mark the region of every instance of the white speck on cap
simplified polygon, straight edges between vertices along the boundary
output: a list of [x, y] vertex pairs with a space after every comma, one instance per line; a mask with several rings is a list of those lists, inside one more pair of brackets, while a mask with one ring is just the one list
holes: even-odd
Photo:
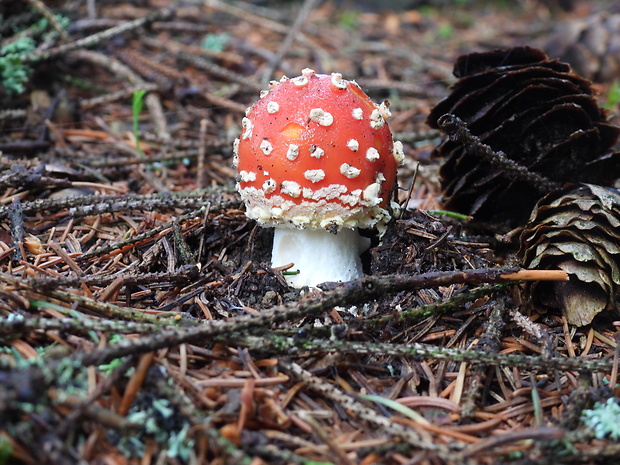
[[340, 198], [340, 201], [351, 206], [352, 207], [359, 203], [360, 201], [361, 190], [357, 189], [346, 195], [342, 195]]
[[347, 187], [342, 184], [330, 184], [330, 185], [317, 190], [314, 197], [316, 199], [324, 198], [329, 201], [330, 200], [336, 199], [341, 195], [347, 192]]
[[311, 75], [315, 74], [315, 70], [310, 68], [305, 68], [302, 70], [302, 74], [305, 75]]
[[267, 105], [267, 110], [269, 114], [273, 114], [278, 112], [280, 108], [280, 106], [277, 102], [273, 101], [269, 101]]
[[301, 187], [297, 182], [291, 181], [283, 181], [281, 184], [281, 193], [289, 195], [295, 198], [299, 197], [301, 194]]
[[359, 149], [359, 142], [355, 139], [350, 139], [347, 143], [347, 147], [353, 151], [353, 152], [357, 152]]
[[385, 123], [385, 121], [382, 116], [381, 113], [378, 108], [377, 108], [372, 111], [370, 118], [371, 119], [370, 124], [371, 128], [375, 129], [379, 129], [383, 127]]
[[347, 82], [342, 78], [342, 74], [338, 73], [332, 73], [331, 76], [331, 84], [335, 87], [342, 90], [346, 89], [347, 85]]
[[380, 113], [384, 120], [388, 120], [391, 116], [392, 115], [390, 110], [389, 109], [389, 104], [387, 100], [384, 100], [378, 107]]
[[241, 137], [244, 139], [246, 139], [252, 136], [253, 126], [253, 124], [249, 118], [245, 117], [242, 120], [242, 127], [244, 131]]
[[372, 162], [377, 160], [381, 157], [377, 149], [373, 147], [371, 147], [367, 149], [366, 154], [366, 159]]
[[331, 216], [331, 217], [324, 219], [320, 222], [320, 226], [325, 229], [336, 227], [339, 228], [343, 226], [344, 225], [344, 221], [342, 217], [338, 216]]
[[304, 177], [308, 180], [314, 183], [318, 182], [324, 179], [325, 177], [325, 172], [321, 169], [317, 169], [315, 170], [306, 170], [304, 173]]
[[290, 144], [287, 150], [286, 157], [289, 160], [293, 161], [298, 157], [299, 153], [299, 146], [294, 144]]
[[363, 194], [363, 199], [377, 206], [382, 200], [379, 196], [381, 189], [381, 182], [375, 182], [365, 187]]
[[323, 199], [327, 201], [333, 200], [339, 198], [343, 194], [347, 192], [347, 187], [341, 184], [330, 184], [329, 186], [318, 188], [320, 189], [313, 190], [309, 188], [303, 188], [303, 194], [304, 198], [312, 199], [316, 201]]
[[239, 172], [240, 181], [243, 182], [252, 182], [256, 180], [256, 173], [254, 172], [249, 172], [243, 170]]
[[302, 75], [291, 79], [291, 81], [294, 85], [299, 87], [303, 87], [307, 85], [309, 81], [307, 75]]
[[266, 179], [268, 180], [264, 181], [263, 186], [262, 186], [265, 193], [268, 194], [272, 193], [276, 189], [277, 185], [274, 179]]
[[262, 150], [265, 155], [270, 155], [273, 150], [273, 147], [271, 143], [267, 140], [263, 140], [260, 145], [261, 150]]
[[316, 158], [319, 159], [324, 155], [325, 151], [321, 148], [315, 145], [312, 145], [310, 149], [311, 155], [311, 156]]
[[233, 143], [233, 159], [232, 164], [233, 168], [237, 168], [239, 159], [239, 149], [240, 139], [236, 138]]
[[360, 169], [354, 167], [349, 164], [345, 163], [343, 163], [340, 167], [340, 172], [345, 176], [350, 179], [356, 178], [356, 177], [360, 175], [361, 171]]
[[352, 110], [352, 115], [354, 119], [358, 120], [362, 120], [363, 118], [363, 110], [360, 108], [356, 108]]
[[403, 144], [399, 141], [394, 141], [393, 146], [392, 153], [394, 157], [394, 158], [399, 165], [402, 165], [403, 162], [405, 157]]
[[320, 108], [315, 108], [310, 110], [309, 116], [310, 120], [314, 121], [323, 126], [329, 126], [333, 123], [334, 119], [331, 113], [327, 112]]
[[269, 94], [269, 90], [261, 90], [259, 96], [259, 98], [263, 98], [267, 96]]

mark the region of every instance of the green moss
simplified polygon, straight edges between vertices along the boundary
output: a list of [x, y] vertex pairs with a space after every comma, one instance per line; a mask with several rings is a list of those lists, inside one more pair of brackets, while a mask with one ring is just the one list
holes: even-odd
[[607, 96], [607, 100], [603, 106], [607, 109], [610, 110], [617, 106], [620, 101], [620, 80], [615, 80], [609, 89]]

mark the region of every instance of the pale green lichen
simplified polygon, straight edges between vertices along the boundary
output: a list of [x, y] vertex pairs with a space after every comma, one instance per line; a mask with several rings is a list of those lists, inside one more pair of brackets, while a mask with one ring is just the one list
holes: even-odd
[[[22, 94], [25, 90], [25, 85], [28, 81], [33, 71], [32, 67], [27, 63], [27, 57], [34, 52], [37, 46], [37, 42], [32, 36], [38, 37], [38, 41], [45, 43], [52, 36], [58, 33], [52, 28], [46, 18], [41, 18], [26, 30], [20, 32], [21, 36], [11, 42], [7, 43], [0, 48], [0, 85], [8, 95]], [[61, 15], [55, 15], [55, 26], [66, 30], [70, 23], [69, 19]], [[0, 15], [0, 22], [4, 19]]]
[[148, 436], [152, 438], [165, 449], [167, 458], [178, 458], [185, 461], [189, 460], [195, 441], [187, 436], [191, 425], [187, 421], [175, 419], [176, 411], [167, 399], [158, 398], [149, 402], [140, 402], [132, 407], [127, 417], [130, 422], [144, 425], [142, 431], [128, 436], [119, 437], [117, 445], [123, 454], [130, 457], [139, 457], [144, 454], [145, 441]]
[[29, 37], [22, 37], [0, 48], [0, 83], [6, 92], [10, 95], [24, 92], [24, 85], [29, 79], [32, 69], [24, 63], [24, 57], [35, 49], [35, 41]]
[[609, 398], [606, 403], [597, 402], [592, 409], [584, 410], [581, 417], [584, 424], [593, 430], [595, 437], [598, 439], [608, 438], [614, 440], [620, 440], [620, 406], [614, 398]]

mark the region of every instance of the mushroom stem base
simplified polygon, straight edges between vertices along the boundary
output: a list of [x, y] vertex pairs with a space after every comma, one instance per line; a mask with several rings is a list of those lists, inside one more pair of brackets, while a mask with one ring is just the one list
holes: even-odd
[[272, 266], [276, 267], [294, 263], [294, 266], [288, 271], [299, 271], [296, 275], [285, 275], [288, 284], [294, 287], [315, 286], [322, 282], [335, 281], [346, 281], [363, 276], [362, 266], [359, 255], [369, 247], [369, 240], [359, 235], [357, 229], [343, 229], [336, 234], [331, 233], [321, 229], [300, 229], [276, 227], [272, 253]]

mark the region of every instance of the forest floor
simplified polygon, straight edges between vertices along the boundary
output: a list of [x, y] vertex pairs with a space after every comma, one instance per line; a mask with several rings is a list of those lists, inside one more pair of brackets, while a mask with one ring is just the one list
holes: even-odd
[[[581, 328], [570, 327], [562, 314], [540, 313], [526, 304], [519, 285], [503, 277], [517, 268], [518, 234], [469, 228], [468, 222], [439, 214], [438, 163], [430, 154], [443, 136], [424, 123], [432, 107], [449, 93], [453, 64], [460, 54], [524, 45], [543, 47], [557, 25], [586, 15], [614, 2], [577, 2], [571, 11], [556, 10], [542, 2], [455, 2], [405, 9], [400, 2], [252, 2], [145, 0], [140, 1], [10, 0], [0, 3], [0, 46], [20, 42], [19, 60], [4, 64], [0, 121], [0, 464], [376, 464], [619, 463], [620, 445], [612, 437], [596, 434], [583, 418], [589, 410], [618, 425], [619, 412], [592, 408], [617, 395], [619, 324], [606, 319]], [[235, 188], [231, 142], [240, 135], [242, 115], [272, 79], [297, 76], [306, 67], [356, 80], [374, 101], [390, 100], [390, 128], [405, 147], [406, 159], [399, 172], [401, 215], [363, 256], [366, 278], [305, 292], [288, 287], [281, 271], [269, 267], [271, 232], [248, 220]], [[613, 81], [594, 84], [602, 106], [610, 102]]]

